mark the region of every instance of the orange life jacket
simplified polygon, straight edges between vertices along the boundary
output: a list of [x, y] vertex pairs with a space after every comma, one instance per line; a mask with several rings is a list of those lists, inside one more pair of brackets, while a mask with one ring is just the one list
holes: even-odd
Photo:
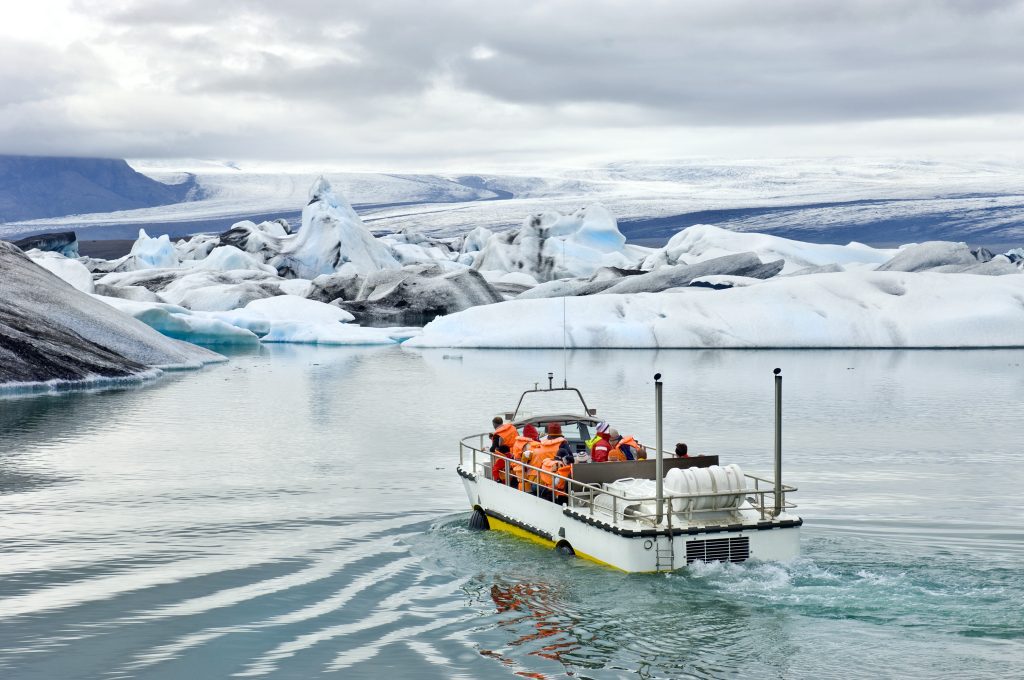
[[627, 445], [638, 450], [643, 447], [631, 436], [627, 436], [623, 437], [619, 444], [619, 446]]
[[558, 437], [541, 440], [530, 447], [531, 457], [528, 462], [532, 465], [540, 467], [543, 461], [554, 458], [557, 454], [561, 445], [566, 440], [562, 437]]
[[637, 461], [640, 460], [640, 452], [643, 448], [642, 444], [631, 436], [623, 437], [622, 441], [618, 442], [608, 455], [608, 461], [627, 461], [629, 460], [623, 452], [622, 447], [631, 447], [633, 450], [633, 460]]
[[[566, 441], [561, 437], [547, 439], [541, 440], [532, 444], [529, 450], [531, 454], [527, 464], [536, 467], [543, 467], [544, 463], [549, 460], [554, 459], [558, 452], [561, 443]], [[527, 479], [533, 481], [537, 481], [539, 473], [535, 470], [527, 470]], [[550, 486], [550, 476], [547, 484]]]
[[[565, 496], [566, 481], [563, 479], [557, 479], [555, 485], [556, 495], [561, 496]], [[572, 465], [563, 465], [557, 470], [557, 474], [563, 477], [572, 477]]]
[[507, 446], [511, 449], [519, 435], [519, 434], [515, 426], [511, 423], [505, 423], [495, 430], [494, 434], [501, 438], [503, 444]]
[[526, 445], [533, 443], [537, 441], [525, 436], [519, 435], [510, 448], [512, 457], [516, 460], [522, 460], [522, 453]]
[[[516, 439], [511, 449], [511, 456], [516, 461], [521, 461], [523, 451], [527, 445], [535, 443], [537, 441], [528, 437], [520, 435]], [[514, 479], [520, 480], [519, 485], [521, 490], [528, 491], [530, 486], [523, 479], [523, 467], [521, 463], [513, 463], [511, 466], [511, 474]]]
[[548, 473], [555, 472], [559, 467], [559, 463], [553, 458], [549, 458], [544, 460], [541, 466], [545, 472], [540, 473], [539, 478], [539, 482], [542, 487], [551, 490], [553, 483], [553, 477]]

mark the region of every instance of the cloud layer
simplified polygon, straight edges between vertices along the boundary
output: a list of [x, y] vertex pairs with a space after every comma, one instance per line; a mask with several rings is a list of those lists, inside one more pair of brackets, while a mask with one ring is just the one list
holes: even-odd
[[698, 154], [749, 155], [863, 153], [1020, 153], [1024, 86], [1024, 1], [873, 0], [832, 3], [809, 0], [685, 2], [555, 1], [536, 4], [462, 1], [339, 3], [328, 0], [126, 0], [47, 0], [33, 9], [0, 9], [0, 152], [179, 157], [230, 157], [414, 165]]

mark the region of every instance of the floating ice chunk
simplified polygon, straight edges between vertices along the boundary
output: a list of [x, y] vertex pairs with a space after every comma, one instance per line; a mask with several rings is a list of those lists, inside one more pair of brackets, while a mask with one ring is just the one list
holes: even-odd
[[206, 234], [196, 234], [187, 239], [180, 240], [174, 244], [174, 246], [179, 258], [183, 262], [195, 260], [200, 260], [208, 256], [213, 249], [222, 244], [220, 237], [216, 235]]
[[[1024, 276], [987, 277], [953, 274], [853, 271], [769, 279], [760, 284], [717, 291], [688, 287], [670, 294], [602, 295], [566, 299], [568, 344], [572, 347], [621, 348], [894, 347], [1019, 347], [1024, 337]], [[562, 299], [518, 299], [499, 304], [477, 307], [439, 318], [425, 326], [423, 334], [407, 342], [408, 346], [435, 347], [560, 347], [562, 343]]]
[[680, 264], [662, 267], [647, 273], [626, 277], [601, 291], [602, 294], [616, 294], [650, 292], [658, 292], [672, 288], [689, 285], [695, 278], [717, 275], [738, 276], [763, 279], [770, 278], [780, 272], [784, 266], [782, 259], [767, 263], [762, 263], [756, 254], [748, 252], [728, 255], [690, 264]]
[[138, 238], [133, 245], [129, 255], [135, 269], [170, 268], [176, 267], [181, 263], [177, 251], [166, 234], [162, 235], [157, 238], [150, 238], [144, 229], [140, 229]]
[[339, 323], [323, 323], [300, 321], [274, 321], [268, 334], [262, 338], [263, 342], [272, 343], [298, 343], [336, 345], [374, 345], [395, 344], [396, 340], [392, 338], [390, 329], [371, 328]]
[[257, 344], [260, 340], [253, 332], [216, 318], [197, 313], [179, 306], [163, 303], [141, 302], [97, 295], [95, 298], [137, 319], [166, 336], [202, 345], [222, 344], [241, 345]]
[[978, 261], [965, 243], [958, 243], [943, 241], [930, 241], [918, 244], [909, 244], [901, 247], [897, 254], [883, 264], [878, 267], [877, 271], [892, 271], [915, 272], [923, 271], [940, 267], [950, 267], [955, 272], [978, 264]]
[[265, 264], [249, 254], [231, 245], [223, 245], [213, 248], [205, 258], [197, 260], [189, 260], [182, 263], [182, 265], [195, 270], [212, 270], [225, 271], [248, 270], [262, 271], [276, 276], [277, 270], [273, 267]]
[[312, 281], [305, 279], [285, 279], [279, 283], [279, 290], [286, 295], [292, 295], [300, 297], [307, 297], [312, 289]]
[[355, 316], [339, 307], [321, 302], [292, 295], [282, 295], [275, 297], [252, 301], [245, 306], [245, 310], [257, 313], [272, 321], [284, 321], [334, 324], [352, 321]]
[[891, 258], [897, 251], [889, 249], [876, 249], [853, 241], [847, 245], [813, 244], [764, 234], [731, 231], [710, 225], [694, 225], [675, 234], [661, 251], [657, 251], [645, 260], [643, 269], [651, 269], [660, 265], [682, 263], [694, 263], [731, 254], [750, 252], [755, 254], [763, 261], [785, 260], [782, 274], [790, 274], [806, 267], [830, 264], [860, 267], [882, 264]]
[[31, 250], [27, 254], [33, 261], [84, 293], [94, 293], [94, 283], [92, 273], [78, 260], [69, 258], [57, 252], [48, 251]]

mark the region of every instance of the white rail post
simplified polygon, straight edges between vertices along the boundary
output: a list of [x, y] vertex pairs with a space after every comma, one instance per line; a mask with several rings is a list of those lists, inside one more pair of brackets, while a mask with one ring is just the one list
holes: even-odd
[[656, 524], [660, 524], [663, 517], [663, 449], [662, 392], [661, 374], [657, 373], [654, 377], [655, 382], [656, 420]]
[[781, 368], [774, 368], [775, 395], [775, 453], [774, 486], [774, 516], [777, 517], [782, 514], [784, 506], [782, 494], [782, 381]]

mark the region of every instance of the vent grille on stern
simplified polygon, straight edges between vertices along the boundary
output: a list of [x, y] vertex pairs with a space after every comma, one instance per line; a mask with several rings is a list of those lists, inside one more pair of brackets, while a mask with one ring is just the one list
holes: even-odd
[[746, 561], [749, 557], [749, 537], [741, 537], [719, 538], [686, 542], [686, 561], [688, 565], [696, 561], [711, 562], [715, 561], [736, 563]]

